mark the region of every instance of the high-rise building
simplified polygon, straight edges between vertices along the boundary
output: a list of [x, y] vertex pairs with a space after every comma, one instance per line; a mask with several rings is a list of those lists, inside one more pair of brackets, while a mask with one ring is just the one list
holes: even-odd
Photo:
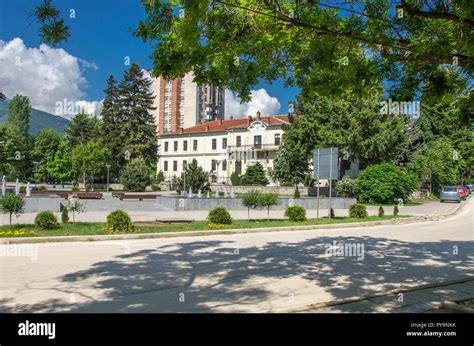
[[155, 97], [155, 101], [154, 105], [157, 109], [154, 111], [157, 127], [157, 132], [161, 134], [178, 131], [178, 130], [191, 127], [203, 123], [219, 119], [224, 119], [224, 90], [210, 85], [199, 85], [193, 81], [194, 76], [193, 72], [189, 72], [182, 78], [178, 78], [171, 80], [165, 80], [163, 77], [153, 78], [152, 87]]

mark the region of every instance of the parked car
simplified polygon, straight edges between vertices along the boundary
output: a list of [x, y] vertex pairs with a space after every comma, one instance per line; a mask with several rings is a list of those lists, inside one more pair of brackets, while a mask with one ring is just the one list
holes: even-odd
[[458, 187], [460, 195], [462, 200], [466, 200], [468, 195], [469, 195], [469, 191], [468, 190], [465, 186], [459, 185]]
[[462, 198], [461, 199], [460, 189], [456, 186], [444, 186], [441, 191], [440, 194], [440, 202], [442, 203], [446, 201], [455, 201], [459, 203], [460, 203]]
[[470, 195], [472, 193], [473, 185], [471, 184], [465, 185], [465, 186], [468, 190]]

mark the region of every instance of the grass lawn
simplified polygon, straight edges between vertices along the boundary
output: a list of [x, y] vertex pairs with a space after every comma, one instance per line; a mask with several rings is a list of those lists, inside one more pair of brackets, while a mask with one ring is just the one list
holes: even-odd
[[[74, 224], [70, 223], [66, 224], [62, 224], [59, 228], [51, 230], [38, 230], [31, 224], [21, 224], [9, 226], [0, 226], [0, 238], [11, 237], [59, 236], [80, 235], [99, 235], [104, 234], [105, 223], [95, 223], [79, 222]], [[287, 219], [271, 220], [234, 220], [233, 224], [229, 225], [225, 225], [220, 229], [256, 228], [295, 226], [310, 225], [349, 223], [386, 220], [403, 217], [407, 217], [401, 215], [397, 216], [387, 215], [383, 217], [371, 216], [364, 218], [337, 217], [332, 219], [327, 218], [315, 219], [311, 219], [301, 222], [291, 222]], [[197, 221], [187, 224], [154, 224], [151, 222], [135, 223], [135, 230], [132, 234], [147, 233], [174, 232], [187, 231], [196, 231], [209, 230], [208, 221]], [[13, 233], [17, 230], [17, 234]]]
[[[411, 199], [407, 202], [402, 205], [404, 206], [416, 206], [435, 201], [439, 201], [439, 199], [435, 194], [430, 195], [430, 196], [418, 199]], [[380, 204], [360, 203], [361, 204], [367, 206], [376, 206], [376, 207], [380, 206]], [[382, 204], [383, 207], [393, 208], [396, 204]]]

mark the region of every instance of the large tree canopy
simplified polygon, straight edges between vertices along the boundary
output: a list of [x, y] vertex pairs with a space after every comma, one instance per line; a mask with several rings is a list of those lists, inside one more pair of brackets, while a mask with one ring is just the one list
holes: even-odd
[[237, 91], [245, 101], [251, 88], [260, 80], [270, 81], [281, 78], [288, 84], [327, 94], [343, 91], [370, 93], [384, 79], [390, 81], [394, 94], [405, 97], [414, 95], [422, 89], [436, 89], [433, 84], [450, 84], [445, 79], [462, 81], [473, 71], [472, 50], [474, 46], [473, 31], [473, 9], [467, 0], [402, 0], [398, 8], [388, 0], [360, 1], [346, 3], [333, 1], [245, 0], [161, 1], [143, 0], [148, 17], [140, 22], [134, 34], [155, 45], [152, 57], [154, 65], [153, 74], [173, 78], [193, 69], [198, 82], [209, 82]]

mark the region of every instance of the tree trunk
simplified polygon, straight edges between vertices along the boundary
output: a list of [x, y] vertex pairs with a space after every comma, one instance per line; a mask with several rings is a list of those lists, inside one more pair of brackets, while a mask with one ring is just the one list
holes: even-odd
[[250, 219], [250, 215], [249, 217], [250, 213], [249, 215], [250, 211], [250, 208], [248, 208], [248, 222]]
[[269, 222], [269, 216], [270, 206], [268, 206], [267, 209], [267, 219]]
[[12, 224], [12, 213], [10, 213], [10, 217], [9, 219], [10, 223], [10, 227]]

